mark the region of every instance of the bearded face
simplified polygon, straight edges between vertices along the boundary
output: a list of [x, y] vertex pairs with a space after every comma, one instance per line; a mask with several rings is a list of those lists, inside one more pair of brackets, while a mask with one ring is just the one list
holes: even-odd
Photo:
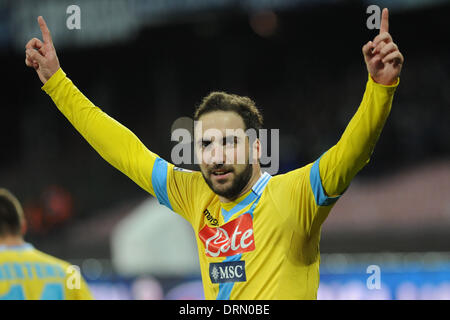
[[221, 196], [230, 200], [237, 198], [241, 192], [249, 182], [252, 176], [253, 170], [253, 165], [250, 160], [249, 139], [245, 133], [245, 126], [243, 120], [237, 113], [228, 111], [214, 111], [201, 116], [195, 128], [196, 144], [196, 153], [197, 159], [200, 159], [200, 168], [204, 179], [213, 192]]

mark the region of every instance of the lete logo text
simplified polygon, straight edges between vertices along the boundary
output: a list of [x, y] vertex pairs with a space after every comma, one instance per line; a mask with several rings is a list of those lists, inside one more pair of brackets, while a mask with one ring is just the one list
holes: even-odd
[[205, 247], [205, 253], [207, 256], [214, 257], [230, 256], [245, 252], [253, 251], [255, 248], [255, 243], [254, 239], [252, 218], [250, 213], [246, 213], [220, 227], [210, 227], [206, 225], [199, 233], [199, 236]]

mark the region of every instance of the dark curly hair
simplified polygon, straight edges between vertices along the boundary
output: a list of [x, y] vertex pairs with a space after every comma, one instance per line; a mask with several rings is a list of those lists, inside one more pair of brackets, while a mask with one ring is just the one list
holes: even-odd
[[263, 116], [256, 106], [253, 100], [245, 96], [241, 96], [219, 91], [215, 91], [204, 97], [201, 104], [197, 108], [194, 115], [194, 120], [198, 121], [201, 116], [207, 113], [215, 111], [231, 111], [236, 113], [242, 118], [245, 125], [245, 130], [251, 129], [255, 129], [258, 136], [259, 129], [262, 129], [263, 125]]

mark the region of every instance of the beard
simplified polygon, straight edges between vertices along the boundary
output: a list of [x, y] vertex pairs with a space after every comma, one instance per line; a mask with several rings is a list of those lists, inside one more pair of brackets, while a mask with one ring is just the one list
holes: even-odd
[[212, 191], [218, 195], [230, 200], [237, 198], [241, 192], [249, 182], [251, 178], [253, 170], [253, 164], [247, 164], [245, 170], [239, 174], [236, 174], [234, 170], [232, 170], [234, 177], [229, 187], [225, 189], [215, 187], [210, 177], [211, 172], [216, 169], [220, 169], [224, 167], [223, 165], [217, 165], [208, 171], [208, 174], [206, 174], [201, 170], [202, 175], [205, 181]]

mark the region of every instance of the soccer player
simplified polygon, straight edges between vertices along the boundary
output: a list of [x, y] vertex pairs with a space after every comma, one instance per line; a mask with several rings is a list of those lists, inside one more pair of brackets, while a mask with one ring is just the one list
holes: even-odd
[[[44, 41], [34, 38], [26, 44], [26, 65], [34, 68], [43, 84], [42, 88], [52, 99], [57, 107], [95, 150], [107, 161], [159, 200], [163, 204], [189, 221], [195, 231], [205, 295], [206, 299], [316, 299], [319, 282], [319, 245], [321, 226], [336, 201], [344, 192], [357, 172], [367, 164], [390, 111], [404, 58], [388, 33], [388, 11], [384, 8], [379, 35], [364, 45], [362, 49], [368, 72], [368, 80], [361, 104], [338, 142], [314, 162], [287, 173], [274, 176], [262, 172], [259, 164], [261, 141], [237, 132], [252, 129], [257, 130], [262, 127], [262, 116], [250, 98], [215, 91], [205, 98], [194, 114], [196, 122], [194, 140], [200, 171], [182, 170], [150, 151], [133, 133], [93, 105], [77, 88], [60, 67], [50, 33], [43, 18], [38, 19]], [[235, 162], [243, 145], [245, 152], [245, 162]]]
[[0, 189], [0, 300], [91, 300], [92, 296], [84, 280], [78, 270], [66, 262], [46, 254], [37, 250], [29, 243], [24, 242], [23, 237], [26, 229], [26, 225], [21, 205], [15, 196], [5, 189]]

